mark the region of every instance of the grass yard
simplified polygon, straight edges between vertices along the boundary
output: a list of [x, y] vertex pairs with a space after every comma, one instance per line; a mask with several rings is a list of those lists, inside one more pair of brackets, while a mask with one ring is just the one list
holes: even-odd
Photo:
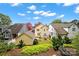
[[38, 44], [46, 44], [44, 43], [52, 44], [51, 40], [47, 39], [48, 40], [40, 39], [38, 42]]

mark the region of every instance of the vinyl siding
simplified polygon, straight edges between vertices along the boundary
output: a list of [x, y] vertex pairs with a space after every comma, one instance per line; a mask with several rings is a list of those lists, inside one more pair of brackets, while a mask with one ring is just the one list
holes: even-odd
[[18, 44], [20, 40], [23, 40], [24, 44], [28, 45], [32, 45], [33, 43], [33, 39], [30, 37], [24, 34], [20, 36], [16, 39], [16, 46]]

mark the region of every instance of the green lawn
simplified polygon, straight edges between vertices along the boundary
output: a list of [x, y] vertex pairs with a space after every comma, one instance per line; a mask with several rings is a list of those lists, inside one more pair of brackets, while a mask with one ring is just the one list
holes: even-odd
[[52, 44], [51, 40], [47, 39], [48, 40], [41, 39], [37, 42], [40, 42], [37, 44], [46, 44], [44, 43]]

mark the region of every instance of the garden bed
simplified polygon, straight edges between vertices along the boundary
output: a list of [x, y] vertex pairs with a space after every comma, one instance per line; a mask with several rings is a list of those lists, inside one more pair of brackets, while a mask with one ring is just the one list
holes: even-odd
[[37, 54], [48, 51], [51, 47], [52, 49], [52, 45], [50, 44], [37, 44], [39, 45], [27, 46], [23, 47], [21, 53], [24, 55], [32, 55]]
[[37, 54], [31, 55], [34, 56], [51, 56], [56, 55], [56, 51], [52, 48], [51, 47], [48, 51]]
[[[66, 50], [70, 52], [69, 53], [72, 55], [70, 56], [77, 56], [76, 49], [75, 49], [71, 47], [65, 47]], [[56, 54], [58, 55], [56, 56], [62, 56], [60, 51], [58, 50]]]
[[[40, 54], [34, 54], [30, 56], [52, 56], [56, 54], [56, 50], [55, 52], [53, 48], [50, 48], [48, 51], [39, 53]], [[21, 51], [21, 49], [13, 49], [6, 53], [6, 56], [25, 56], [20, 53]], [[27, 56], [27, 55], [26, 54], [26, 56]]]

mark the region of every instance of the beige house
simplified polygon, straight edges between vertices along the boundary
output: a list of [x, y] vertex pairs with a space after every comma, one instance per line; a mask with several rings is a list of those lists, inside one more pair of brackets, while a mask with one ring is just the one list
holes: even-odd
[[19, 35], [16, 39], [16, 40], [15, 44], [18, 45], [20, 40], [22, 40], [23, 41], [25, 45], [33, 45], [33, 41], [35, 38], [34, 34], [30, 33], [32, 32], [26, 32], [28, 33], [23, 33]]
[[35, 37], [39, 37], [37, 38], [42, 37], [43, 38], [44, 37], [48, 37], [49, 33], [48, 32], [48, 26], [41, 23], [39, 23], [35, 25]]

